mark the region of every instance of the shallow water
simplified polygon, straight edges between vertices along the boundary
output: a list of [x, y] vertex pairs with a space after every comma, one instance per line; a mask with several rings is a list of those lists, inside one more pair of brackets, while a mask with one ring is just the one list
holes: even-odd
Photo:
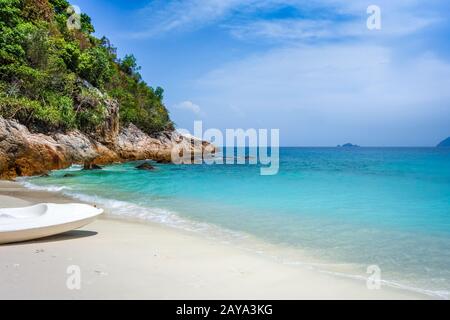
[[273, 176], [261, 176], [257, 165], [157, 165], [156, 171], [142, 171], [135, 169], [136, 163], [112, 165], [98, 171], [83, 171], [78, 167], [53, 172], [50, 177], [26, 179], [27, 186], [38, 186], [54, 191], [59, 191], [88, 200], [97, 201], [117, 214], [164, 223], [183, 228], [238, 240], [250, 236], [274, 245], [301, 251], [297, 261], [294, 254], [282, 261], [293, 263], [311, 263], [327, 270], [335, 270], [336, 265], [352, 266], [339, 271], [351, 275], [366, 275], [366, 266], [377, 265], [381, 269], [382, 279], [388, 283], [424, 291], [437, 297], [448, 298], [450, 289], [450, 149], [422, 148], [280, 148], [280, 172]]

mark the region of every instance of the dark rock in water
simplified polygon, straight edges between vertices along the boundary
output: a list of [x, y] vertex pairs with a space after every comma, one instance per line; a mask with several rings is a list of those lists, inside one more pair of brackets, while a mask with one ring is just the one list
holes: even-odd
[[91, 163], [84, 163], [84, 167], [83, 170], [101, 170], [102, 168], [98, 165]]
[[168, 164], [172, 162], [168, 159], [164, 158], [160, 159], [159, 160], [158, 158], [157, 163], [162, 164]]
[[448, 137], [448, 138], [440, 142], [437, 146], [438, 147], [450, 147], [450, 137]]
[[149, 163], [147, 162], [143, 163], [142, 164], [137, 166], [136, 169], [143, 170], [155, 170], [155, 167]]
[[40, 177], [50, 177], [50, 175], [47, 171], [45, 174], [44, 172], [41, 176], [40, 174]]
[[63, 177], [66, 178], [75, 177], [75, 175], [73, 174], [67, 173], [69, 174], [64, 174]]
[[344, 144], [342, 146], [338, 145], [338, 147], [358, 147], [360, 146], [351, 143], [348, 143]]

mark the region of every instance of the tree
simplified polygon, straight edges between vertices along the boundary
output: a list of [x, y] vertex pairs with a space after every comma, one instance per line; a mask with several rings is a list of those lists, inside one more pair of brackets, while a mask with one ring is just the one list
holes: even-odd
[[112, 74], [112, 70], [110, 64], [109, 56], [104, 48], [98, 47], [94, 47], [96, 48], [87, 49], [80, 55], [78, 68], [78, 72], [81, 77], [91, 83], [91, 84], [100, 88], [103, 88], [104, 84], [111, 78]]
[[157, 98], [161, 101], [163, 100], [164, 93], [164, 89], [158, 86], [155, 90], [155, 94]]
[[20, 12], [20, 4], [21, 4], [20, 0], [0, 0], [0, 28], [4, 28], [7, 27], [11, 28], [15, 26], [21, 21]]
[[58, 14], [65, 13], [70, 4], [68, 1], [64, 0], [49, 0], [49, 1], [53, 6], [55, 13]]
[[24, 59], [25, 55], [25, 51], [22, 46], [26, 36], [25, 31], [25, 26], [31, 27], [31, 24], [24, 24], [21, 15], [20, 7], [22, 3], [18, 0], [0, 0], [0, 68], [4, 69], [7, 65], [18, 62]]
[[113, 98], [120, 103], [121, 126], [133, 123], [142, 130], [150, 134], [173, 127], [163, 101], [164, 90], [159, 87], [153, 89], [142, 80], [136, 58], [131, 54], [118, 61], [116, 49], [106, 37], [98, 39], [92, 35], [94, 28], [89, 15], [81, 14], [81, 30], [68, 30], [67, 25], [69, 1], [63, 0], [0, 0], [0, 116], [15, 119], [27, 126], [32, 130], [43, 132], [76, 128], [87, 133], [94, 132], [105, 119], [108, 105], [107, 100]]
[[122, 71], [129, 75], [133, 75], [137, 74], [141, 67], [137, 65], [137, 62], [135, 57], [131, 54], [132, 55], [125, 55], [125, 56], [120, 62], [120, 67]]
[[81, 13], [80, 17], [81, 23], [81, 31], [87, 34], [90, 34], [95, 32], [94, 26], [93, 26], [91, 22], [91, 18], [86, 14], [85, 13]]
[[45, 21], [51, 21], [54, 12], [52, 7], [48, 0], [23, 0], [23, 4], [22, 13], [25, 18], [34, 21], [44, 20]]

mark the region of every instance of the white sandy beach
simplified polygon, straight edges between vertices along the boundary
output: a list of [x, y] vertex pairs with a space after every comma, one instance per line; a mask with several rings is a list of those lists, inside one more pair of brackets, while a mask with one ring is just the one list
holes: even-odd
[[[131, 222], [103, 217], [99, 220], [81, 229], [61, 235], [35, 241], [0, 246], [0, 299], [425, 299], [429, 297], [410, 292], [382, 286], [380, 290], [368, 290], [364, 281], [337, 277], [301, 267], [285, 265], [259, 255], [191, 233], [156, 224]], [[25, 189], [17, 183], [0, 181], [0, 207], [13, 207], [42, 202], [66, 202], [72, 201], [59, 194]], [[68, 278], [67, 269], [71, 265], [79, 266], [81, 271], [81, 289], [68, 290], [66, 283]]]

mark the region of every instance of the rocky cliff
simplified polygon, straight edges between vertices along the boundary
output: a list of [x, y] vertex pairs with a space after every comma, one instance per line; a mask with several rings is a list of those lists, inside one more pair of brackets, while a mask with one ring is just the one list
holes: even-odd
[[[103, 129], [98, 132], [98, 136], [88, 135], [76, 130], [64, 133], [32, 133], [23, 125], [14, 120], [8, 120], [0, 117], [0, 179], [12, 179], [18, 176], [26, 176], [43, 174], [50, 170], [66, 168], [73, 164], [83, 164], [88, 167], [94, 163], [98, 165], [135, 160], [151, 159], [160, 162], [171, 162], [171, 152], [174, 147], [185, 147], [192, 152], [198, 147], [190, 139], [179, 134], [175, 131], [163, 132], [154, 137], [150, 137], [132, 124], [120, 130], [114, 116], [110, 116]], [[204, 143], [199, 145], [202, 150], [210, 144]], [[111, 112], [115, 112], [113, 107]]]

